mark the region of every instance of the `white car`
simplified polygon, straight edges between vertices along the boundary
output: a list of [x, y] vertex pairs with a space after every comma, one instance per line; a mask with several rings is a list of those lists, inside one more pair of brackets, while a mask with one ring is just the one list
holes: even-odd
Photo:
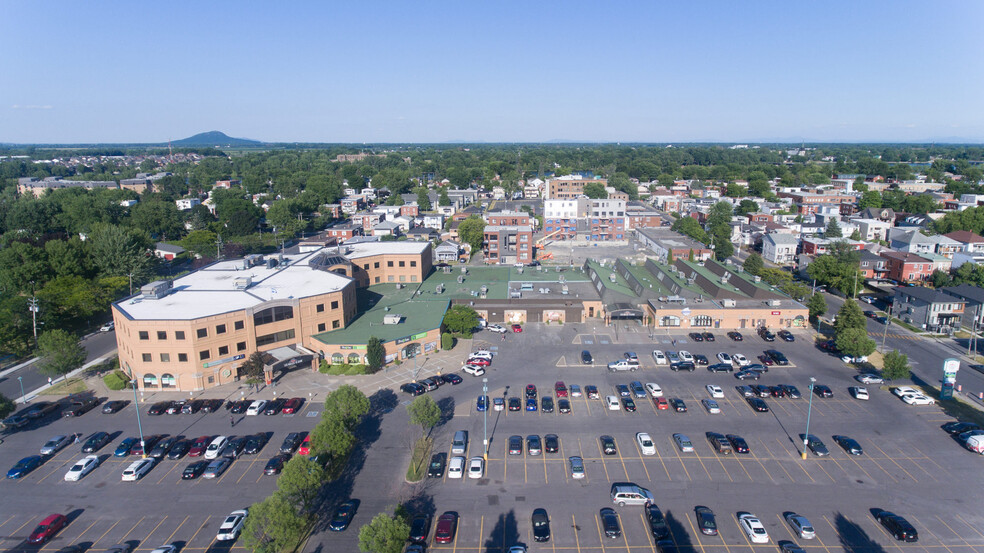
[[663, 392], [660, 386], [655, 383], [650, 382], [645, 384], [645, 387], [652, 397], [663, 397]]
[[732, 364], [732, 357], [728, 354], [724, 352], [722, 352], [717, 354], [717, 358], [721, 363], [728, 364]]
[[486, 372], [484, 368], [477, 365], [467, 364], [462, 367], [462, 371], [468, 374], [476, 377], [483, 376]]
[[64, 476], [64, 481], [78, 481], [94, 469], [100, 464], [100, 458], [96, 455], [88, 455], [74, 464]]
[[224, 436], [218, 436], [211, 441], [204, 454], [204, 459], [209, 460], [217, 459], [228, 442], [228, 438]]
[[114, 321], [110, 321], [100, 327], [100, 332], [108, 332], [114, 330], [115, 326], [115, 322]]
[[465, 462], [464, 456], [455, 456], [450, 459], [448, 466], [448, 478], [453, 479], [462, 479]]
[[764, 526], [758, 518], [752, 514], [746, 513], [739, 516], [739, 525], [753, 543], [769, 543], [769, 536]]
[[849, 363], [847, 364], [854, 363], [858, 364], [861, 363], [865, 363], [869, 360], [867, 356], [854, 357], [853, 359], [851, 356], [842, 356], [841, 359], [844, 363]]
[[869, 374], [861, 374], [854, 377], [855, 380], [863, 384], [880, 384], [884, 382], [883, 378], [882, 378], [876, 374]]
[[482, 457], [474, 457], [469, 460], [468, 473], [468, 477], [471, 479], [481, 479], [484, 475], [484, 461]]
[[744, 367], [750, 364], [749, 360], [742, 354], [738, 353], [732, 356], [734, 363], [740, 367]]
[[506, 328], [500, 325], [496, 324], [491, 324], [486, 327], [486, 331], [487, 330], [491, 332], [503, 334], [507, 332]]
[[901, 397], [908, 394], [916, 395], [920, 395], [921, 393], [920, 391], [908, 386], [901, 386], [899, 387], [893, 388], [892, 393], [897, 396]]
[[902, 401], [910, 405], [935, 405], [935, 400], [929, 397], [922, 394], [906, 394], [901, 397]]
[[718, 404], [715, 400], [711, 399], [702, 399], [701, 402], [704, 408], [711, 414], [721, 414], [720, 408]]
[[869, 400], [869, 395], [866, 387], [854, 386], [849, 388], [850, 393], [855, 399], [862, 400]]
[[814, 539], [816, 536], [814, 528], [808, 519], [794, 512], [790, 512], [785, 517], [785, 519], [795, 532], [801, 539]]
[[220, 526], [217, 532], [216, 540], [223, 541], [235, 540], [238, 536], [244, 524], [248, 511], [244, 509], [234, 511], [227, 516]]
[[640, 432], [636, 434], [637, 442], [643, 455], [656, 455], [656, 448], [649, 434], [644, 432]]
[[154, 465], [156, 460], [153, 458], [148, 458], [144, 459], [138, 460], [130, 464], [122, 473], [122, 481], [136, 481], [143, 477]]
[[480, 358], [485, 359], [489, 361], [493, 361], [493, 353], [488, 350], [479, 350], [468, 356], [471, 358]]
[[262, 413], [267, 403], [267, 400], [254, 400], [246, 410], [246, 415], [250, 416], [254, 416], [258, 415]]
[[706, 389], [712, 398], [724, 398], [724, 394], [723, 390], [720, 386], [714, 385], [706, 385]]
[[655, 350], [651, 353], [657, 365], [665, 365], [669, 363], [667, 358], [663, 351], [659, 350]]
[[151, 551], [151, 553], [177, 553], [178, 549], [176, 545], [172, 544], [163, 545], [158, 547]]
[[689, 351], [681, 350], [678, 354], [680, 359], [684, 362], [694, 362], [694, 357]]
[[608, 410], [613, 411], [617, 411], [621, 408], [619, 400], [616, 396], [608, 395], [610, 396], [606, 396], [606, 403]]

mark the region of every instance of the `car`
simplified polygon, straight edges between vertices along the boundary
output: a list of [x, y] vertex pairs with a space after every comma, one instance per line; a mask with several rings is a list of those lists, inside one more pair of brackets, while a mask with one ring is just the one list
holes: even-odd
[[728, 434], [724, 436], [729, 442], [736, 453], [741, 454], [746, 454], [750, 453], [750, 450], [745, 439], [739, 435], [733, 434]]
[[781, 339], [786, 342], [794, 342], [795, 338], [793, 334], [789, 331], [784, 329], [777, 332], [777, 336]]
[[456, 385], [460, 384], [464, 380], [459, 376], [453, 373], [443, 374], [440, 378], [445, 382], [452, 385]]
[[532, 531], [534, 542], [545, 542], [549, 541], [551, 534], [549, 517], [546, 510], [542, 508], [537, 508], [532, 512], [531, 519]]
[[513, 324], [512, 323], [511, 328], [514, 333], [519, 333], [523, 332], [522, 326], [519, 324]]
[[910, 405], [934, 405], [935, 401], [934, 399], [922, 394], [908, 394], [901, 396], [901, 400], [906, 403]]
[[720, 363], [727, 364], [733, 364], [733, 359], [728, 353], [724, 352], [719, 352], [716, 356]]
[[770, 357], [764, 354], [757, 356], [757, 358], [760, 362], [760, 364], [767, 367], [775, 364], [775, 361]]
[[221, 523], [216, 535], [216, 540], [221, 541], [228, 541], [235, 540], [239, 535], [241, 531], [249, 510], [243, 509], [231, 512]]
[[636, 412], [637, 409], [633, 399], [629, 397], [622, 397], [621, 401], [623, 409], [627, 412]]
[[599, 391], [597, 387], [593, 385], [585, 385], [585, 394], [588, 399], [596, 399], [594, 400], [600, 399], [600, 395]]
[[783, 353], [775, 349], [765, 350], [764, 354], [770, 357], [774, 361], [776, 365], [783, 366], [789, 365], [788, 359]]
[[544, 450], [548, 453], [557, 453], [559, 450], [559, 437], [555, 434], [546, 434], [543, 439], [544, 443]]
[[538, 410], [537, 400], [533, 398], [528, 398], [526, 401], [525, 410], [533, 412]]
[[505, 408], [505, 398], [497, 396], [493, 398], [493, 411], [503, 411]]
[[206, 479], [212, 479], [219, 478], [232, 463], [232, 459], [223, 456], [222, 458], [216, 459], [210, 462], [204, 471], [202, 477]]
[[769, 536], [762, 522], [754, 515], [750, 513], [743, 513], [738, 516], [739, 527], [746, 533], [749, 540], [754, 543], [769, 543]]
[[242, 400], [238, 401], [230, 401], [227, 405], [227, 409], [233, 414], [243, 414], [247, 410], [251, 403], [251, 401], [247, 400]]
[[834, 341], [835, 340], [824, 340], [826, 341], [821, 341], [816, 344], [819, 349], [828, 353], [836, 353], [838, 350]]
[[835, 435], [831, 438], [848, 453], [852, 455], [863, 455], [863, 449], [857, 441], [847, 436], [841, 435]]
[[158, 441], [164, 438], [164, 435], [153, 435], [144, 436], [143, 442], [137, 441], [130, 450], [130, 455], [143, 455], [153, 450]]
[[604, 531], [606, 537], [613, 539], [621, 537], [621, 532], [618, 514], [611, 508], [607, 507], [601, 509], [599, 514], [601, 521], [601, 525]]
[[486, 330], [495, 333], [503, 334], [507, 333], [507, 329], [501, 325], [495, 324], [491, 324], [486, 326]]
[[663, 391], [661, 387], [657, 384], [652, 382], [645, 383], [645, 389], [653, 398], [662, 397], [663, 395]]
[[491, 359], [479, 357], [470, 357], [466, 360], [466, 364], [473, 365], [481, 367], [489, 367], [492, 363]]
[[806, 550], [801, 547], [794, 542], [787, 540], [782, 540], [777, 542], [781, 553], [806, 553]]
[[139, 443], [139, 438], [135, 437], [128, 437], [120, 442], [115, 450], [113, 455], [117, 457], [123, 457], [131, 454], [130, 453], [132, 448]]
[[814, 385], [813, 390], [814, 394], [821, 398], [831, 398], [833, 395], [832, 390], [828, 386], [822, 385]]
[[487, 395], [482, 395], [477, 397], [476, 404], [476, 408], [478, 412], [485, 412], [488, 408], [489, 399]]
[[719, 404], [713, 399], [702, 399], [701, 402], [702, 405], [708, 413], [713, 414], [720, 414], [721, 412]]
[[759, 371], [751, 370], [740, 370], [742, 371], [735, 372], [734, 375], [735, 378], [743, 381], [746, 380], [757, 380], [761, 377], [761, 373]]
[[467, 364], [462, 367], [463, 372], [472, 376], [477, 377], [483, 376], [486, 372], [485, 368], [481, 366], [473, 364]]
[[787, 397], [791, 399], [799, 399], [802, 397], [799, 391], [795, 386], [786, 384], [780, 384], [779, 386], [783, 389]]
[[673, 398], [669, 400], [669, 401], [675, 411], [679, 413], [687, 412], [687, 407], [683, 399], [677, 398]]
[[58, 435], [48, 440], [40, 449], [40, 454], [43, 456], [52, 456], [75, 440], [75, 436], [74, 434], [70, 436], [66, 435]]
[[523, 440], [522, 436], [518, 435], [513, 435], [508, 438], [507, 443], [507, 451], [509, 455], [523, 455]]
[[653, 400], [657, 410], [669, 410], [669, 403], [667, 399], [663, 397], [657, 397], [652, 399]]
[[642, 454], [643, 455], [656, 455], [656, 448], [649, 434], [644, 432], [640, 432], [636, 434], [636, 440]]
[[156, 460], [152, 458], [147, 458], [133, 461], [123, 472], [121, 477], [122, 481], [134, 481], [138, 480], [148, 473], [155, 464]]
[[180, 400], [176, 401], [172, 401], [165, 411], [167, 415], [181, 414], [184, 406], [190, 402], [186, 400]]
[[616, 445], [613, 437], [608, 435], [602, 435], [599, 439], [602, 451], [606, 455], [617, 455], [617, 450]]
[[582, 390], [580, 386], [576, 384], [570, 384], [569, 387], [569, 393], [572, 398], [582, 397]]
[[638, 356], [636, 352], [632, 351], [627, 351], [623, 353], [623, 358], [629, 361], [633, 362], [638, 363]]
[[743, 341], [743, 335], [739, 332], [735, 331], [727, 332], [727, 336], [734, 341], [738, 342]]
[[667, 358], [663, 351], [659, 350], [655, 350], [651, 353], [657, 365], [664, 365], [669, 363]]
[[55, 513], [48, 516], [40, 522], [38, 526], [28, 535], [27, 542], [31, 544], [44, 544], [54, 537], [57, 533], [67, 525], [68, 519], [64, 515]]
[[445, 544], [451, 543], [454, 539], [458, 521], [458, 516], [456, 512], [450, 511], [446, 511], [439, 517], [435, 528], [434, 543]]
[[427, 476], [431, 478], [439, 478], [443, 476], [445, 467], [446, 453], [441, 452], [432, 454], [429, 464]]
[[634, 397], [638, 399], [644, 399], [648, 397], [648, 394], [646, 389], [640, 381], [634, 381], [629, 384], [630, 388]]
[[723, 455], [727, 455], [731, 453], [733, 449], [730, 443], [724, 435], [714, 432], [706, 432], [705, 435], [712, 448], [718, 453]]
[[107, 444], [111, 438], [109, 433], [100, 431], [92, 434], [87, 438], [83, 444], [82, 449], [82, 453], [92, 453], [96, 452]]
[[221, 453], [221, 456], [226, 458], [233, 459], [237, 458], [244, 450], [248, 436], [237, 436], [229, 439]]
[[182, 472], [182, 479], [195, 479], [202, 475], [209, 463], [203, 460], [199, 460], [189, 464]]
[[954, 421], [942, 425], [941, 428], [950, 435], [955, 435], [970, 431], [983, 430], [977, 423]]
[[481, 479], [484, 475], [484, 459], [481, 457], [473, 457], [469, 460], [468, 469], [468, 479]]
[[218, 411], [222, 406], [225, 400], [221, 399], [214, 398], [212, 399], [205, 399], [202, 406], [201, 411], [204, 413], [213, 413]]
[[620, 397], [629, 397], [631, 394], [631, 390], [627, 385], [623, 384], [616, 385], [616, 390]]
[[855, 375], [854, 378], [857, 381], [863, 384], [880, 384], [884, 382], [883, 378], [876, 374], [870, 373], [865, 373], [863, 374]]
[[694, 364], [701, 366], [708, 366], [709, 362], [708, 358], [702, 354], [694, 354]]
[[918, 542], [918, 534], [915, 528], [903, 517], [891, 512], [883, 510], [879, 510], [874, 513], [875, 518], [886, 530], [891, 535], [898, 541], [913, 542]]
[[267, 400], [261, 400], [263, 399], [253, 401], [246, 410], [245, 414], [248, 416], [254, 416], [258, 415], [264, 411], [267, 405]]
[[284, 439], [279, 449], [280, 453], [294, 453], [305, 437], [305, 433], [301, 432], [290, 432]]
[[674, 433], [672, 437], [678, 448], [681, 452], [686, 453], [693, 452], [694, 450], [693, 445], [688, 436], [684, 434], [680, 433]]
[[608, 395], [610, 396], [606, 396], [605, 400], [608, 410], [613, 411], [618, 411], [620, 408], [619, 397], [612, 395]]
[[752, 409], [758, 412], [769, 412], [769, 408], [767, 403], [762, 399], [758, 397], [745, 398], [747, 402]]
[[706, 385], [705, 388], [709, 394], [713, 398], [724, 398], [724, 394], [722, 388], [716, 385]]
[[668, 360], [670, 364], [677, 363], [681, 361], [678, 352], [674, 351], [667, 351], [666, 354]]
[[[508, 553], [527, 553], [527, 549], [525, 545], [514, 545], [509, 548]], [[408, 551], [404, 553], [415, 553], [408, 550]], [[422, 549], [419, 553], [423, 553]]]
[[593, 358], [589, 350], [582, 350], [581, 355], [581, 360], [582, 364], [587, 365], [593, 365]]
[[683, 371], [695, 372], [697, 366], [691, 362], [677, 362], [670, 364], [670, 369], [676, 372]]
[[703, 335], [697, 332], [693, 332], [688, 334], [688, 337], [694, 342], [703, 342], [704, 340]]
[[426, 514], [418, 514], [411, 519], [408, 540], [414, 544], [424, 544], [426, 541], [429, 534], [431, 519], [430, 515]]
[[568, 397], [568, 391], [566, 386], [563, 381], [557, 381], [554, 386], [555, 394], [556, 398], [564, 398]]
[[297, 397], [291, 398], [285, 402], [282, 409], [282, 413], [287, 414], [296, 414], [301, 408], [304, 402], [304, 398]]
[[695, 506], [695, 516], [698, 527], [703, 535], [718, 535], [718, 529], [714, 513], [711, 509], [705, 506]]
[[448, 479], [459, 479], [463, 477], [465, 458], [462, 456], [453, 456], [448, 463]]
[[185, 403], [181, 408], [181, 414], [194, 414], [200, 411], [205, 404], [205, 400], [199, 399]]
[[350, 524], [355, 514], [357, 508], [357, 504], [353, 499], [342, 503], [336, 510], [334, 515], [329, 523], [329, 530], [336, 532], [340, 532], [346, 530]]
[[814, 539], [816, 536], [815, 529], [807, 518], [794, 512], [783, 513], [785, 520], [793, 530], [796, 535], [803, 539]]
[[776, 339], [776, 335], [764, 327], [758, 329], [758, 333], [760, 337], [764, 340], [768, 342], [774, 342]]
[[536, 399], [538, 394], [536, 386], [532, 384], [528, 384], [525, 389], [525, 397], [528, 399]]
[[208, 445], [204, 452], [204, 458], [207, 460], [213, 460], [218, 458], [230, 440], [225, 436], [216, 436]]
[[799, 434], [800, 443], [805, 442], [807, 447], [813, 452], [815, 456], [825, 456], [829, 454], [829, 452], [825, 445], [819, 438], [812, 434], [807, 435], [803, 434]]
[[869, 400], [869, 395], [868, 390], [864, 387], [857, 386], [853, 386], [848, 388], [850, 395], [854, 398], [860, 400]]
[[734, 368], [732, 364], [728, 363], [717, 363], [708, 366], [708, 372], [733, 372]]
[[439, 378], [435, 377], [428, 377], [421, 380], [420, 383], [429, 391], [433, 391], [438, 389], [443, 384], [443, 380]]
[[244, 444], [243, 453], [248, 454], [256, 454], [260, 452], [267, 442], [268, 438], [267, 434], [262, 432], [247, 437]]
[[710, 342], [714, 342], [716, 339], [714, 334], [710, 332], [704, 331], [706, 332], [702, 332], [702, 336], [705, 341]]
[[484, 359], [490, 361], [492, 361], [494, 357], [494, 353], [490, 350], [485, 349], [481, 349], [474, 352], [470, 354], [469, 358]]
[[158, 459], [164, 458], [171, 449], [181, 438], [178, 436], [170, 436], [159, 440], [151, 450], [148, 456]]
[[921, 394], [921, 392], [914, 388], [906, 386], [900, 386], [892, 389], [892, 393], [898, 397], [909, 394], [914, 395]]
[[737, 353], [731, 356], [734, 363], [736, 365], [739, 367], [745, 367], [750, 365], [750, 361], [741, 353]]
[[172, 401], [163, 401], [152, 404], [148, 410], [148, 414], [154, 416], [158, 416], [166, 413], [167, 409], [169, 409], [173, 403]]
[[103, 414], [112, 414], [117, 412], [125, 408], [128, 402], [121, 400], [112, 400], [114, 401], [109, 401], [103, 404], [102, 411]]
[[609, 371], [615, 372], [620, 371], [634, 371], [638, 370], [639, 366], [638, 362], [634, 362], [627, 360], [622, 359], [614, 362], [608, 363], [607, 367]]
[[70, 405], [62, 412], [62, 416], [66, 418], [77, 417], [82, 415], [97, 406], [100, 400], [92, 398], [94, 399], [87, 399], [72, 401]]
[[279, 453], [267, 461], [264, 470], [264, 474], [269, 475], [275, 475], [280, 474], [285, 464], [291, 459], [292, 455], [289, 453]]
[[520, 411], [522, 408], [522, 404], [520, 398], [516, 397], [509, 397], [507, 401], [508, 409], [510, 411]]
[[653, 504], [644, 506], [646, 520], [649, 525], [651, 533], [656, 540], [658, 540], [670, 537], [670, 530], [663, 514], [657, 505]]
[[572, 456], [568, 458], [568, 463], [571, 476], [574, 479], [583, 479], [585, 476], [584, 466], [582, 458], [578, 456]]
[[422, 385], [413, 381], [408, 383], [404, 383], [400, 388], [401, 391], [408, 394], [412, 396], [418, 396], [422, 394], [426, 393], [426, 388]]
[[212, 440], [212, 436], [201, 436], [191, 441], [187, 453], [189, 457], [197, 457], [203, 455]]
[[134, 546], [131, 541], [127, 543], [121, 543], [107, 549], [102, 553], [132, 553]]
[[562, 414], [568, 414], [572, 412], [570, 400], [566, 399], [560, 399], [557, 401], [557, 405], [558, 411]]
[[765, 373], [769, 371], [768, 366], [760, 363], [752, 363], [754, 364], [749, 364], [741, 368], [741, 370], [746, 371], [754, 371], [760, 373]]
[[99, 331], [102, 332], [109, 332], [115, 329], [115, 322], [113, 321], [109, 321], [100, 327]]
[[541, 399], [541, 403], [540, 408], [543, 413], [552, 413], [554, 409], [554, 404], [553, 399], [549, 396], [543, 396]]
[[10, 469], [8, 471], [6, 477], [9, 479], [19, 479], [26, 475], [38, 467], [43, 463], [44, 459], [41, 455], [33, 455], [21, 459]]
[[172, 544], [168, 544], [160, 546], [152, 550], [150, 553], [177, 553], [179, 547], [173, 543]]
[[754, 389], [747, 385], [739, 385], [734, 387], [741, 397], [745, 398], [754, 397], [757, 395]]
[[781, 386], [775, 385], [777, 386], [770, 386], [769, 388], [771, 396], [775, 398], [783, 398], [786, 396], [785, 391]]
[[694, 360], [693, 355], [688, 351], [682, 350], [678, 352], [679, 359], [684, 362], [688, 362], [692, 363]]

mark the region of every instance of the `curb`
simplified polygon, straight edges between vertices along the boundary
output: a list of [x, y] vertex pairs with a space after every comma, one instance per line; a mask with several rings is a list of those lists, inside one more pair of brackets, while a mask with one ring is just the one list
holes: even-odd
[[[116, 349], [105, 356], [92, 360], [81, 367], [61, 377], [60, 382], [63, 382], [69, 378], [82, 373], [92, 366], [102, 363], [116, 355]], [[15, 404], [27, 403], [31, 400], [37, 397], [39, 393], [52, 387], [57, 382], [53, 379], [50, 384], [46, 384], [33, 390], [26, 392], [24, 396], [15, 400]]]

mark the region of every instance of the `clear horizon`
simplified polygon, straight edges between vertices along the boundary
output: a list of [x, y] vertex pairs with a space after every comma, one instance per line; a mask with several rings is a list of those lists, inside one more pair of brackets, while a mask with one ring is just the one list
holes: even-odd
[[984, 45], [977, 37], [984, 3], [946, 0], [928, 7], [915, 1], [823, 4], [703, 2], [698, 5], [655, 2], [569, 2], [461, 4], [451, 2], [257, 5], [231, 3], [101, 4], [101, 9], [71, 2], [7, 1], [0, 29], [7, 81], [0, 89], [0, 144], [161, 143], [213, 130], [262, 142], [371, 143], [802, 143], [984, 143], [984, 110], [979, 109]]

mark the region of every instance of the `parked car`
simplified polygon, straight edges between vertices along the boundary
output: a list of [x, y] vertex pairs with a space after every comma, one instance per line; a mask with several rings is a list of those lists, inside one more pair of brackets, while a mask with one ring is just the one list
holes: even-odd
[[426, 388], [422, 385], [418, 383], [414, 382], [409, 382], [401, 385], [400, 390], [412, 396], [418, 396], [426, 393]]
[[223, 458], [216, 459], [210, 462], [206, 468], [202, 476], [207, 479], [212, 479], [220, 477], [231, 464], [233, 460], [227, 457], [221, 457]]
[[581, 362], [585, 365], [589, 365], [593, 364], [593, 358], [589, 350], [583, 350], [581, 353]]
[[606, 537], [613, 539], [621, 537], [621, 532], [619, 519], [618, 515], [614, 509], [607, 507], [601, 509], [599, 515], [601, 520], [601, 524]]
[[337, 508], [333, 517], [329, 523], [329, 529], [332, 531], [338, 532], [346, 530], [350, 524], [355, 514], [357, 506], [356, 501], [350, 500], [343, 503]]
[[451, 543], [454, 539], [456, 532], [458, 521], [458, 516], [456, 512], [450, 511], [445, 511], [438, 519], [435, 530], [434, 539], [435, 543], [444, 544]]
[[249, 510], [243, 509], [231, 512], [221, 523], [216, 535], [216, 541], [228, 541], [235, 540], [239, 535], [241, 531]]
[[814, 539], [816, 535], [813, 526], [807, 518], [794, 512], [783, 513], [785, 520], [794, 531], [794, 533], [802, 539]]
[[48, 440], [40, 449], [40, 454], [43, 456], [52, 456], [75, 440], [75, 436], [74, 434], [70, 436], [64, 435], [58, 435]]
[[68, 520], [64, 515], [55, 513], [48, 516], [40, 522], [40, 524], [32, 531], [28, 537], [27, 542], [31, 544], [43, 544], [47, 542], [51, 539], [62, 529], [68, 524]]
[[304, 398], [296, 397], [288, 400], [285, 404], [282, 410], [283, 414], [295, 414], [300, 411], [302, 407], [304, 402]]
[[70, 417], [77, 417], [82, 415], [97, 406], [99, 403], [99, 399], [85, 399], [71, 402], [69, 406], [62, 413], [63, 417], [69, 418]]
[[829, 398], [833, 396], [832, 390], [828, 386], [824, 385], [814, 385], [813, 390], [814, 394], [822, 398]]
[[685, 435], [680, 433], [675, 433], [672, 437], [677, 446], [681, 452], [688, 453], [694, 451], [693, 445], [689, 438]]
[[446, 453], [440, 452], [432, 455], [428, 468], [428, 477], [433, 478], [439, 478], [443, 477], [446, 463]]
[[427, 540], [429, 534], [431, 519], [430, 515], [421, 513], [416, 515], [411, 519], [408, 539], [411, 543], [420, 544], [424, 544]]
[[743, 437], [735, 434], [728, 434], [724, 436], [729, 442], [736, 453], [741, 454], [748, 454], [750, 451], [746, 441]]
[[774, 342], [776, 339], [776, 335], [763, 326], [758, 331], [759, 336], [764, 340], [768, 342]]
[[781, 366], [785, 366], [789, 365], [788, 359], [783, 353], [779, 351], [774, 349], [770, 349], [763, 352], [770, 357], [777, 365]]
[[148, 414], [155, 416], [165, 414], [167, 410], [171, 407], [174, 402], [170, 401], [163, 401], [152, 404], [148, 410]]
[[569, 470], [573, 479], [583, 479], [585, 475], [584, 467], [582, 458], [578, 456], [571, 456], [568, 460]]
[[785, 330], [780, 330], [777, 334], [780, 339], [787, 342], [794, 342], [795, 338], [793, 334], [789, 331], [784, 329]]
[[129, 455], [131, 450], [135, 444], [139, 443], [139, 438], [133, 437], [128, 437], [120, 442], [115, 450], [113, 455], [117, 457], [123, 457]]
[[532, 513], [531, 518], [531, 522], [533, 538], [535, 542], [548, 542], [551, 536], [549, 517], [546, 510], [542, 508], [536, 508]]
[[202, 475], [208, 465], [208, 461], [201, 460], [189, 464], [182, 472], [182, 479], [195, 479]]
[[861, 400], [869, 400], [869, 394], [867, 388], [858, 386], [853, 386], [848, 388], [850, 395], [856, 399]]
[[713, 333], [704, 331], [702, 335], [705, 341], [710, 342], [714, 342], [715, 340], [715, 336]]
[[695, 516], [698, 527], [703, 535], [718, 535], [718, 529], [713, 511], [709, 508], [705, 506], [697, 506], [695, 509]]
[[82, 453], [92, 453], [96, 452], [103, 447], [110, 441], [111, 437], [107, 432], [98, 431], [92, 434], [87, 438], [83, 444], [82, 449]]
[[891, 535], [898, 541], [913, 542], [918, 542], [918, 534], [915, 528], [903, 517], [892, 512], [883, 510], [879, 510], [874, 515], [876, 519], [886, 530]]
[[863, 455], [863, 449], [857, 441], [847, 436], [841, 435], [835, 435], [831, 438], [848, 453], [852, 455]]
[[285, 464], [289, 461], [292, 456], [290, 453], [279, 453], [267, 461], [264, 470], [264, 474], [269, 475], [275, 475], [280, 474]]
[[134, 481], [138, 480], [147, 474], [155, 464], [156, 460], [152, 458], [145, 458], [133, 462], [122, 472], [122, 481]]
[[117, 412], [123, 409], [127, 404], [127, 402], [122, 400], [113, 400], [105, 403], [102, 408], [102, 414], [112, 414]]
[[693, 332], [688, 334], [688, 337], [694, 342], [703, 342], [704, 340], [703, 335], [697, 332]]
[[449, 384], [456, 385], [460, 384], [463, 380], [458, 374], [448, 373], [441, 376], [444, 382]]
[[767, 531], [761, 521], [754, 515], [750, 513], [743, 513], [738, 516], [739, 527], [746, 533], [749, 540], [754, 543], [768, 543], [770, 538]]
[[724, 435], [713, 432], [706, 432], [705, 435], [712, 448], [719, 454], [726, 455], [730, 454], [733, 450], [731, 444]]
[[800, 443], [806, 442], [806, 446], [817, 456], [825, 456], [830, 453], [824, 444], [819, 438], [812, 434], [807, 435], [803, 434], [799, 434]]
[[287, 400], [284, 398], [277, 398], [268, 402], [263, 410], [263, 414], [269, 416], [274, 416], [280, 413]]
[[7, 472], [6, 477], [9, 479], [17, 479], [21, 478], [40, 466], [45, 459], [39, 455], [33, 455], [21, 459]]
[[758, 412], [769, 412], [769, 408], [766, 402], [760, 398], [756, 397], [745, 398], [746, 400], [753, 409]]
[[732, 331], [727, 333], [728, 337], [734, 341], [739, 342], [739, 341], [743, 341], [743, 336], [740, 332], [734, 331]]

